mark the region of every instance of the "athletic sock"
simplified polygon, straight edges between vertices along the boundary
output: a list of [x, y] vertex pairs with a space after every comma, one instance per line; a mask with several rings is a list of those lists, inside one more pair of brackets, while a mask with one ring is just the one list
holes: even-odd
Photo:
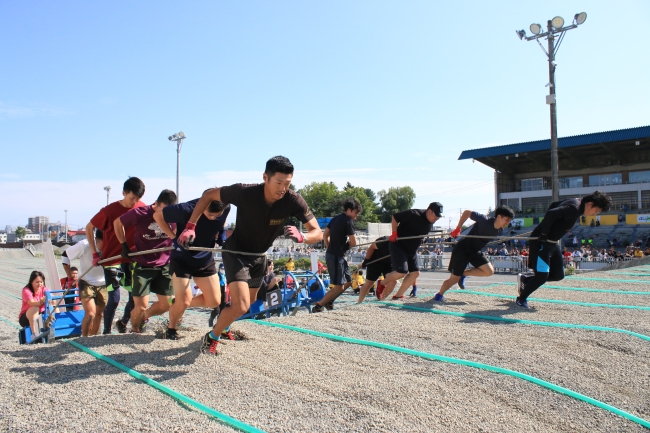
[[220, 340], [221, 337], [219, 336], [215, 336], [213, 332], [214, 331], [210, 331], [209, 336], [214, 340]]
[[228, 333], [230, 330], [230, 326], [227, 326], [222, 333], [222, 334], [224, 333]]

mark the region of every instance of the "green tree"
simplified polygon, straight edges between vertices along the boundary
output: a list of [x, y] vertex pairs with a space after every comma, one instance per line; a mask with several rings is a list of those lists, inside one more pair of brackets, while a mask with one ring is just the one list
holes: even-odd
[[416, 196], [414, 190], [409, 186], [405, 186], [403, 187], [392, 187], [387, 190], [389, 191], [382, 190], [378, 192], [381, 208], [380, 221], [386, 223], [391, 222], [392, 214], [409, 209], [413, 206], [414, 200]]
[[341, 196], [339, 190], [333, 182], [312, 182], [297, 191], [305, 200], [309, 206], [313, 214], [317, 217], [329, 217], [337, 215], [341, 210], [340, 202]]
[[25, 228], [20, 226], [16, 228], [15, 232], [17, 239], [21, 239], [25, 236], [26, 232]]

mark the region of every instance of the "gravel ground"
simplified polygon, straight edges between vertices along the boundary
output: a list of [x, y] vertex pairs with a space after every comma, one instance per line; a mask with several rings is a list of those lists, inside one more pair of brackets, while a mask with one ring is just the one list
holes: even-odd
[[[344, 343], [247, 322], [236, 323], [233, 328], [246, 339], [221, 344], [219, 356], [198, 355], [199, 341], [207, 329], [207, 313], [197, 310], [187, 312], [181, 341], [155, 340], [155, 325], [143, 335], [117, 335], [76, 339], [77, 341], [209, 406], [266, 431], [459, 431], [546, 431], [577, 432], [648, 431], [637, 424], [593, 406], [515, 378], [473, 368], [418, 358], [380, 349]], [[624, 334], [501, 323], [404, 310], [373, 303], [312, 315], [306, 313], [270, 320], [333, 334], [381, 342], [422, 351], [486, 363], [526, 373], [600, 400], [650, 421], [650, 343]], [[0, 321], [0, 379], [8, 390], [0, 394], [0, 430], [23, 431], [96, 431], [115, 430], [232, 431], [203, 414], [193, 411], [115, 368], [61, 341], [51, 346], [18, 346], [15, 329]], [[650, 335], [650, 311], [612, 309], [537, 303], [530, 312], [516, 308], [512, 300], [450, 292], [443, 306], [426, 302], [447, 274], [430, 272], [421, 279], [422, 297], [404, 302], [416, 306], [515, 318], [618, 327]], [[32, 269], [44, 269], [43, 259], [7, 259], [0, 262], [0, 317], [16, 322], [20, 301], [5, 294], [18, 295]], [[594, 293], [539, 289], [534, 296], [581, 301], [615, 303], [611, 298], [623, 298], [625, 304], [642, 305], [644, 295], [608, 295], [607, 301], [597, 300]], [[60, 414], [56, 420], [47, 421], [25, 416], [33, 394], [43, 414]], [[513, 295], [514, 286], [498, 285], [476, 290]], [[570, 286], [602, 288], [597, 281], [573, 281]], [[352, 304], [356, 297], [343, 296], [339, 305]], [[628, 284], [602, 282], [620, 291]], [[492, 281], [514, 281], [510, 278], [493, 276]], [[621, 276], [600, 273], [616, 280]], [[66, 410], [60, 412], [65, 398]]]

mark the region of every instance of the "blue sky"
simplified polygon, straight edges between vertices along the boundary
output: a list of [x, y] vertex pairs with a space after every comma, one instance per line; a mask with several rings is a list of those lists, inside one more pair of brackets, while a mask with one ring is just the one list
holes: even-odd
[[650, 1], [566, 1], [537, 2], [506, 1], [408, 2], [357, 1], [139, 2], [1, 2], [0, 128], [2, 132], [0, 182], [0, 227], [26, 224], [28, 216], [43, 215], [62, 222], [68, 208], [70, 226], [83, 225], [107, 200], [102, 186], [111, 185], [114, 200], [127, 176], [140, 176], [148, 186], [144, 200], [151, 203], [162, 188], [175, 188], [176, 151], [166, 137], [182, 130], [188, 136], [182, 150], [181, 199], [195, 198], [207, 187], [243, 182], [260, 182], [265, 160], [279, 153], [289, 157], [296, 167], [295, 183], [298, 187], [313, 181], [333, 181], [341, 186], [347, 182], [376, 190], [410, 184], [417, 193], [416, 208], [435, 200], [442, 202], [454, 222], [460, 207], [484, 211], [494, 203], [493, 171], [477, 163], [456, 160], [463, 149], [548, 138], [549, 116], [545, 99], [548, 76], [546, 58], [535, 42], [520, 42], [514, 31], [559, 15], [569, 22], [577, 11], [589, 13], [585, 24], [568, 33], [557, 57], [558, 128], [560, 137], [650, 124], [649, 35]]

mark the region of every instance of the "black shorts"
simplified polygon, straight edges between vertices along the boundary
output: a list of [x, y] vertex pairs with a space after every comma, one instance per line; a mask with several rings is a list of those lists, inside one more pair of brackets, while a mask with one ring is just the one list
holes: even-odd
[[412, 272], [419, 271], [419, 267], [417, 255], [417, 250], [411, 254], [405, 252], [396, 242], [389, 242], [389, 249], [391, 257], [391, 265], [394, 271], [402, 274], [406, 274]]
[[337, 285], [343, 285], [348, 282], [352, 281], [350, 270], [347, 262], [344, 256], [337, 256], [326, 252], [326, 264], [330, 277], [330, 284]]
[[392, 267], [389, 259], [385, 259], [369, 265], [367, 267], [366, 279], [372, 281], [377, 281], [382, 274], [385, 277], [388, 273], [392, 272]]
[[30, 323], [26, 316], [26, 312], [22, 314], [21, 314], [19, 318], [19, 323], [21, 327], [25, 328], [30, 327]]
[[459, 250], [454, 249], [452, 253], [448, 269], [454, 276], [462, 276], [469, 263], [475, 268], [479, 268], [479, 267], [489, 263], [489, 261], [481, 251], [471, 255], [468, 255]]
[[217, 271], [214, 260], [212, 260], [206, 265], [202, 267], [193, 267], [172, 258], [170, 262], [169, 274], [181, 278], [189, 279], [193, 277], [209, 277], [215, 275]]
[[235, 254], [231, 253], [222, 253], [222, 257], [226, 276], [228, 283], [237, 282], [246, 282], [250, 288], [259, 288], [265, 275], [267, 274], [267, 259], [266, 255], [259, 256]]

